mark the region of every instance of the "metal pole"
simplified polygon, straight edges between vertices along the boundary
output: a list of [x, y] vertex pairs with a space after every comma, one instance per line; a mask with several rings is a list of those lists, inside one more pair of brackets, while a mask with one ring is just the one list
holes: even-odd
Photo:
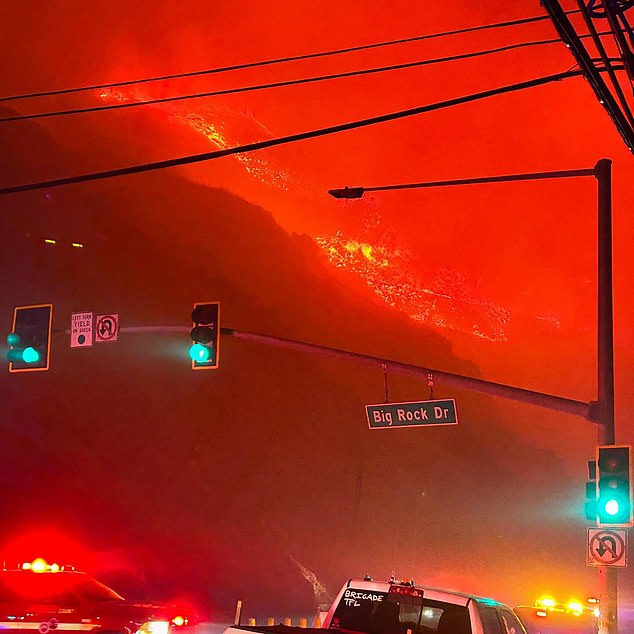
[[587, 403], [516, 387], [411, 364], [331, 348], [314, 344], [243, 331], [221, 328], [221, 334], [229, 334], [237, 338], [340, 359], [380, 368], [392, 374], [414, 377], [426, 381], [431, 372], [437, 383], [456, 387], [535, 405], [583, 417], [591, 422], [595, 422], [595, 403]]
[[600, 423], [598, 427], [598, 437], [601, 444], [615, 444], [614, 421], [614, 355], [613, 330], [612, 250], [611, 165], [610, 159], [600, 159], [595, 167], [598, 184], [598, 337], [597, 345], [598, 397], [600, 416]]
[[[317, 355], [327, 356], [379, 368], [390, 373], [419, 378], [426, 381], [431, 373], [438, 384], [452, 386], [534, 405], [582, 417], [595, 425], [601, 420], [597, 401], [585, 402], [494, 382], [435, 369], [347, 351], [305, 342], [229, 328], [223, 327], [219, 330], [223, 335]], [[118, 329], [121, 334], [140, 334], [189, 333], [192, 326], [174, 325], [163, 326], [129, 326]], [[70, 336], [70, 329], [53, 329], [53, 334], [64, 333]]]
[[242, 600], [238, 598], [236, 605], [236, 610], [234, 620], [234, 625], [241, 625], [242, 604]]
[[[611, 167], [610, 159], [602, 159], [595, 165], [595, 173], [598, 183], [598, 310], [597, 339], [598, 403], [599, 422], [598, 427], [598, 445], [615, 444], [614, 409], [614, 353], [613, 330], [612, 241]], [[599, 634], [618, 634], [618, 589], [616, 568], [606, 566], [598, 567], [598, 579], [600, 602]]]
[[[589, 403], [588, 420], [598, 424], [598, 445], [613, 445], [615, 441], [614, 416], [614, 362], [613, 317], [612, 248], [611, 160], [601, 158], [591, 170], [573, 170], [442, 181], [384, 186], [347, 188], [343, 190], [330, 190], [331, 195], [340, 198], [357, 198], [369, 191], [385, 191], [389, 190], [452, 186], [516, 180], [531, 180], [594, 175], [598, 183], [598, 219], [597, 236], [598, 246], [597, 269], [597, 305], [598, 309], [597, 332], [597, 366], [598, 392], [597, 401]], [[598, 569], [601, 612], [599, 627], [599, 634], [618, 634], [618, 615], [617, 572], [615, 568], [601, 565]], [[549, 0], [543, 0], [561, 35], [560, 25], [551, 10], [554, 5], [565, 21], [565, 15], [557, 3]], [[536, 396], [518, 393], [512, 396], [527, 402]], [[494, 387], [496, 395], [503, 395]], [[624, 131], [616, 122], [619, 130]], [[486, 386], [487, 390], [494, 386]]]

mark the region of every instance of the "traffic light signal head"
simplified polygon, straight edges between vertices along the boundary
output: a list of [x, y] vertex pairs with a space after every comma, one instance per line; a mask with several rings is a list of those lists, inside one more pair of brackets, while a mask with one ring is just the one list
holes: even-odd
[[596, 464], [596, 460], [593, 460], [588, 462], [588, 467], [587, 471], [588, 479], [585, 485], [585, 499], [584, 510], [585, 518], [595, 523], [597, 519], [597, 503]]
[[597, 522], [599, 526], [633, 526], [631, 450], [631, 446], [600, 446], [597, 450]]
[[49, 369], [49, 361], [52, 318], [52, 304], [43, 304], [38, 305], [15, 307], [12, 331], [6, 339], [9, 346], [8, 356], [9, 364], [9, 372], [42, 371]]
[[192, 369], [209, 369], [218, 367], [220, 330], [219, 321], [219, 302], [200, 302], [195, 304], [191, 315], [193, 326], [190, 334], [192, 342], [189, 352], [192, 363]]

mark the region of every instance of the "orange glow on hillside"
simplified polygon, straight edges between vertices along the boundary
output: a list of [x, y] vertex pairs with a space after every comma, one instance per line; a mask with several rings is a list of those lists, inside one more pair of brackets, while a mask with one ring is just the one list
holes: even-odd
[[437, 327], [457, 330], [496, 342], [507, 341], [507, 329], [510, 319], [510, 311], [478, 293], [474, 285], [459, 271], [444, 269], [438, 270], [431, 282], [424, 282], [411, 273], [410, 259], [407, 253], [396, 248], [360, 242], [338, 234], [330, 237], [318, 236], [314, 238], [333, 265], [359, 276], [388, 305], [404, 312], [411, 318]]
[[[188, 109], [177, 101], [172, 103], [148, 104], [148, 106], [167, 114], [170, 118], [200, 134], [219, 149], [223, 149], [272, 137], [271, 133], [247, 111], [234, 111], [225, 107], [204, 105], [196, 110]], [[274, 170], [263, 156], [257, 153], [247, 153], [234, 156], [243, 166], [249, 175], [262, 183], [286, 191], [293, 185], [289, 171], [276, 166]], [[153, 99], [147, 95], [143, 95], [137, 90], [126, 93], [120, 90], [107, 89], [100, 92], [100, 97], [106, 101], [129, 102], [143, 102]]]
[[[511, 314], [510, 309], [483, 295], [478, 289], [478, 281], [470, 278], [463, 272], [455, 269], [442, 268], [430, 273], [427, 279], [416, 273], [410, 253], [395, 246], [389, 236], [390, 230], [380, 231], [376, 217], [372, 240], [368, 236], [367, 226], [363, 232], [364, 238], [345, 237], [339, 233], [331, 236], [312, 236], [333, 266], [358, 276], [389, 306], [401, 311], [414, 320], [436, 328], [453, 330], [494, 342], [507, 342]], [[271, 133], [248, 112], [235, 112], [220, 106], [203, 105], [195, 110], [176, 102], [152, 106], [172, 119], [203, 136], [217, 148], [222, 149], [271, 137]], [[250, 176], [269, 186], [289, 192], [298, 185], [287, 170], [272, 165], [257, 152], [235, 156]], [[103, 99], [121, 102], [146, 100], [150, 97], [130, 92], [109, 90], [99, 93]], [[547, 321], [554, 323], [557, 319], [548, 317]]]

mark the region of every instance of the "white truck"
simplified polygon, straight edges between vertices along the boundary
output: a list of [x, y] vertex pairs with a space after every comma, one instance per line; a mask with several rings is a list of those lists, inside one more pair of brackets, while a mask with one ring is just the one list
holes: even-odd
[[377, 582], [367, 577], [363, 579], [351, 579], [344, 584], [326, 614], [321, 628], [297, 628], [285, 625], [259, 626], [234, 625], [226, 629], [225, 634], [324, 634], [324, 628], [333, 634], [526, 634], [524, 627], [510, 608], [494, 600], [452, 591], [419, 586], [410, 581]]

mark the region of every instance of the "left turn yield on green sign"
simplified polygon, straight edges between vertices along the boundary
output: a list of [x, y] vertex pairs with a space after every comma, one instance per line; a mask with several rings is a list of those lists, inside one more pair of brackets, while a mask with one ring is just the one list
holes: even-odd
[[71, 332], [70, 347], [74, 348], [92, 346], [93, 342], [93, 312], [81, 312], [79, 313], [72, 313], [71, 318]]

